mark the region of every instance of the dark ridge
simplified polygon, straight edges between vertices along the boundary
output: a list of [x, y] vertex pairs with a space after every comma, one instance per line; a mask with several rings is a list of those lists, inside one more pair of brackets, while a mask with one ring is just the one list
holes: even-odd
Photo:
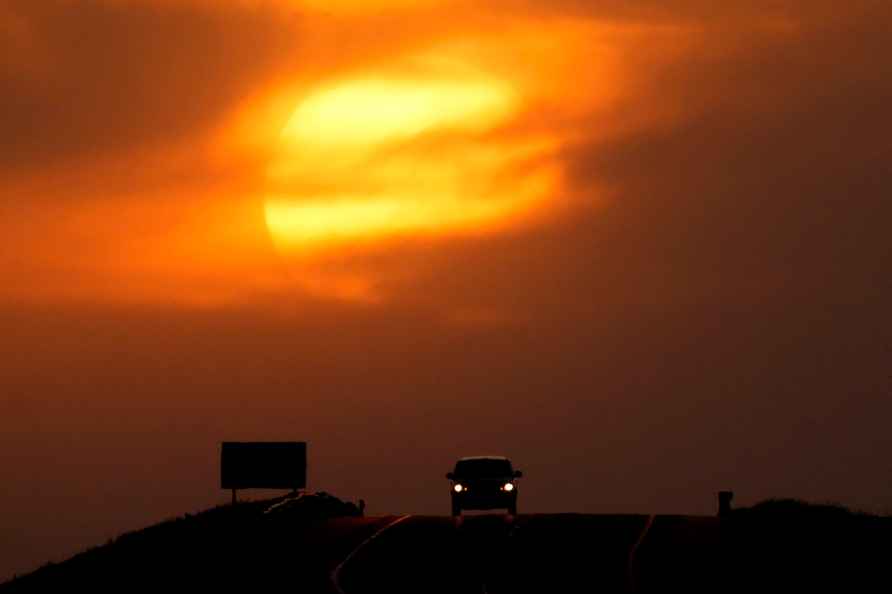
[[[103, 545], [91, 548], [61, 563], [50, 563], [27, 575], [19, 576], [0, 586], [1, 592], [43, 592], [67, 590], [93, 592], [167, 590], [195, 587], [197, 592], [218, 589], [227, 591], [235, 587], [251, 589], [270, 580], [279, 580], [284, 570], [281, 557], [284, 551], [304, 550], [292, 546], [302, 537], [312, 533], [312, 527], [332, 518], [361, 515], [357, 507], [324, 493], [291, 496], [219, 506], [194, 514], [188, 514], [139, 530], [123, 534]], [[313, 552], [308, 545], [304, 558], [295, 560], [298, 566], [302, 562], [313, 562]], [[291, 568], [296, 563], [285, 563], [285, 567]]]
[[886, 568], [892, 545], [892, 518], [850, 510], [837, 504], [814, 504], [792, 499], [771, 499], [747, 508], [736, 509], [722, 519], [723, 575], [728, 589], [737, 591], [892, 591], [892, 582]]
[[845, 519], [857, 516], [866, 517], [878, 517], [865, 512], [855, 511], [837, 503], [812, 503], [797, 499], [768, 499], [747, 508], [739, 508], [731, 513], [738, 515], [746, 515], [785, 516], [789, 518], [804, 517], [828, 519], [828, 518]]
[[[446, 518], [432, 518], [412, 525], [404, 550], [379, 550], [381, 567], [365, 568], [391, 578], [390, 563], [409, 564], [419, 579], [446, 580], [478, 563], [498, 579], [488, 581], [489, 592], [578, 591], [598, 582], [606, 592], [626, 592], [628, 555], [647, 524], [654, 526], [636, 549], [634, 581], [638, 592], [796, 592], [819, 591], [859, 592], [892, 591], [892, 576], [887, 569], [892, 542], [892, 518], [852, 511], [838, 505], [809, 503], [793, 500], [770, 500], [717, 517], [660, 516], [651, 524], [646, 516], [596, 516], [577, 514], [536, 514], [523, 518], [515, 531], [506, 525], [503, 516], [469, 518], [458, 530], [441, 532]], [[300, 592], [331, 592], [329, 574], [355, 547], [391, 519], [360, 518], [359, 507], [322, 493], [216, 507], [121, 536], [59, 564], [52, 564], [0, 586], [0, 593], [12, 592], [247, 591], [290, 589]], [[437, 565], [463, 559], [458, 565]]]

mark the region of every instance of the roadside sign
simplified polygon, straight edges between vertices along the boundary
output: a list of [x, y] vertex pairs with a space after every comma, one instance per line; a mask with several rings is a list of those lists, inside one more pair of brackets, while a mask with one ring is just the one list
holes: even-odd
[[221, 449], [221, 488], [231, 490], [254, 488], [259, 489], [281, 489], [296, 490], [306, 488], [307, 470], [307, 442], [223, 442]]

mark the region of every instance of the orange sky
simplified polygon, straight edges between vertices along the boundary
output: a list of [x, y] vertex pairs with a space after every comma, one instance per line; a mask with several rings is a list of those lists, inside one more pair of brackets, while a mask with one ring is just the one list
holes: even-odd
[[[50, 8], [14, 12], [9, 19], [9, 44], [26, 59], [14, 65], [15, 81], [35, 96], [29, 115], [47, 137], [23, 143], [29, 169], [10, 168], [12, 192], [30, 197], [27, 218], [34, 226], [16, 234], [32, 257], [24, 277], [4, 291], [14, 299], [209, 305], [234, 304], [260, 292], [307, 293], [324, 297], [370, 300], [391, 298], [380, 286], [391, 276], [411, 273], [401, 264], [397, 272], [374, 265], [351, 265], [349, 272], [331, 272], [369, 249], [396, 253], [395, 242], [480, 236], [537, 226], [570, 208], [592, 208], [607, 196], [598, 188], [570, 204], [561, 152], [578, 143], [600, 140], [650, 121], [673, 118], [677, 105], [663, 105], [615, 119], [639, 77], [620, 57], [628, 48], [646, 41], [661, 62], [676, 58], [689, 46], [693, 25], [575, 18], [572, 14], [506, 14], [503, 6], [484, 11], [449, 2], [332, 3], [238, 2], [221, 9], [202, 2], [137, 2], [90, 4], [73, 30], [38, 32], [35, 28], [58, 26]], [[139, 19], [139, 31], [125, 43], [134, 55], [98, 59], [103, 43], [121, 42], [128, 18]], [[72, 99], [69, 109], [53, 105], [52, 94]], [[135, 75], [127, 59], [147, 60]], [[182, 43], [185, 55], [162, 46]]]
[[[454, 456], [504, 450], [525, 470], [529, 510], [709, 512], [716, 488], [736, 488], [745, 500], [785, 494], [890, 510], [892, 495], [878, 460], [890, 459], [888, 361], [892, 337], [888, 158], [892, 133], [892, 60], [886, 50], [892, 7], [880, 0], [743, 2], [692, 0], [423, 1], [11, 0], [0, 4], [0, 311], [7, 339], [0, 346], [0, 474], [14, 479], [0, 497], [0, 509], [15, 510], [11, 537], [0, 542], [0, 578], [149, 522], [217, 501], [214, 450], [221, 439], [310, 439], [316, 485], [346, 497], [364, 495], [378, 511], [443, 511], [438, 478]], [[418, 477], [418, 485], [394, 491], [388, 472]], [[99, 488], [110, 472], [126, 480]]]

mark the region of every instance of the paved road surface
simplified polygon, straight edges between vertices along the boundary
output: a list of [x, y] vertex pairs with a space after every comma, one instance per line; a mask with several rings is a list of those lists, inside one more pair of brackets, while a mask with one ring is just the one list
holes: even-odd
[[598, 516], [573, 514], [509, 516], [494, 514], [469, 516], [459, 518], [415, 516], [389, 519], [383, 530], [354, 550], [334, 574], [334, 591], [347, 594], [420, 592], [460, 594], [464, 593], [569, 592], [592, 591], [606, 592], [657, 591], [721, 591], [711, 576], [718, 540], [718, 522], [712, 518], [625, 516]]

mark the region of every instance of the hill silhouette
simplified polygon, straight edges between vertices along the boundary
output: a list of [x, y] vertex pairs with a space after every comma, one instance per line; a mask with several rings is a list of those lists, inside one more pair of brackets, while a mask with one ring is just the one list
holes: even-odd
[[854, 512], [838, 505], [817, 505], [789, 499], [766, 501], [749, 508], [734, 510], [722, 523], [722, 540], [726, 562], [723, 574], [728, 584], [734, 584], [737, 591], [830, 591], [849, 592], [892, 591], [892, 578], [888, 571], [889, 556], [892, 551], [892, 518]]
[[[129, 533], [56, 564], [50, 564], [0, 586], [0, 592], [44, 592], [65, 589], [90, 592], [181, 590], [259, 591], [265, 588], [293, 588], [305, 592], [331, 592], [330, 571], [362, 542], [394, 518], [363, 518], [358, 507], [322, 492], [221, 506]], [[757, 591], [788, 592], [836, 590], [849, 592], [892, 591], [892, 579], [886, 569], [892, 534], [892, 518], [854, 512], [835, 505], [816, 505], [794, 500], [770, 500], [748, 508], [735, 509], [719, 519], [661, 515], [656, 532], [638, 550], [636, 592], [663, 591], [670, 584], [687, 587], [687, 591], [746, 592]], [[565, 517], [539, 515], [548, 537], [534, 547], [513, 555], [511, 545], [483, 555], [492, 562], [494, 553], [509, 569], [505, 575], [517, 575], [517, 566], [528, 570], [579, 566], [617, 554], [620, 567], [627, 549], [620, 545], [600, 551], [580, 543], [565, 541], [555, 526], [574, 520], [572, 515]], [[718, 540], [704, 550], [703, 526], [718, 524]], [[542, 549], [571, 552], [572, 559], [538, 559]], [[438, 557], [427, 563], [444, 563], [448, 555], [434, 555], [428, 548], [412, 545], [422, 557]], [[463, 529], [464, 538], [486, 537], [486, 532]], [[449, 576], [433, 575], [430, 580]], [[534, 538], [535, 530], [524, 538]]]
[[[338, 520], [359, 520], [359, 507], [322, 492], [310, 495], [291, 496], [220, 506], [195, 514], [187, 514], [138, 531], [130, 532], [60, 563], [50, 563], [30, 574], [18, 577], [0, 586], [1, 592], [46, 592], [72, 589], [87, 592], [160, 591], [187, 589], [198, 591], [241, 589], [248, 591], [268, 585], [293, 583], [314, 586], [308, 580], [318, 579], [320, 586], [328, 576], [318, 570], [329, 565], [328, 557], [349, 553], [340, 550]], [[375, 529], [370, 523], [367, 531]]]

